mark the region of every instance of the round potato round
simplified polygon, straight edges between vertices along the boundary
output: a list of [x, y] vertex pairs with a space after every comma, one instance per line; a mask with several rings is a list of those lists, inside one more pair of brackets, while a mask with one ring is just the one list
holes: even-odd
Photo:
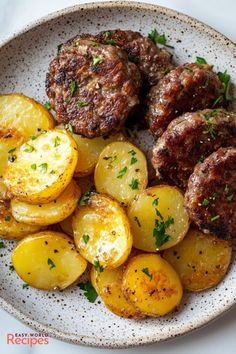
[[11, 194], [19, 200], [34, 204], [48, 203], [54, 200], [58, 197], [71, 181], [77, 162], [78, 156], [77, 147], [75, 141], [66, 131], [52, 130], [46, 132], [42, 132], [34, 137], [15, 151], [15, 158], [8, 166], [5, 175], [5, 182]]
[[92, 266], [91, 273], [91, 281], [94, 287], [108, 309], [117, 315], [125, 318], [129, 318], [138, 319], [144, 317], [140, 311], [131, 303], [127, 301], [122, 291], [122, 280], [125, 267], [121, 265], [119, 268], [111, 269], [105, 269], [102, 273], [98, 271]]
[[131, 259], [128, 264], [123, 276], [123, 280], [122, 289], [127, 299], [143, 313], [149, 316], [163, 316], [175, 309], [180, 303], [183, 293], [182, 286], [178, 275], [169, 263], [163, 259], [160, 255], [154, 254], [141, 254]]
[[128, 215], [131, 225], [133, 236], [133, 246], [146, 252], [152, 252], [165, 249], [172, 247], [183, 239], [187, 232], [189, 227], [189, 220], [188, 215], [184, 207], [184, 197], [178, 188], [165, 185], [158, 185], [147, 189], [138, 194], [128, 208]]
[[26, 142], [32, 135], [37, 134], [41, 131], [46, 130], [52, 129], [54, 126], [54, 121], [52, 116], [46, 108], [42, 105], [31, 98], [19, 93], [0, 95], [0, 126], [9, 129], [13, 127], [19, 131], [23, 137]]
[[163, 257], [172, 265], [179, 275], [184, 288], [193, 291], [199, 291], [207, 289], [216, 285], [222, 280], [229, 266], [232, 252], [232, 247], [230, 241], [220, 240], [212, 234], [206, 234], [196, 229], [191, 229], [182, 242], [172, 248], [165, 251]]
[[86, 269], [87, 263], [85, 259], [75, 250], [74, 244], [70, 237], [66, 236], [65, 234], [51, 231], [45, 231], [27, 237], [19, 242], [13, 251], [12, 256], [12, 263], [16, 272], [24, 282], [35, 288], [46, 290], [59, 290], [64, 289], [77, 281]]
[[24, 223], [16, 221], [11, 212], [10, 205], [8, 202], [0, 201], [0, 237], [6, 239], [21, 239], [26, 236], [37, 232], [43, 229], [43, 227], [42, 226], [32, 225], [28, 225]]
[[92, 193], [86, 203], [75, 211], [72, 224], [74, 235], [75, 243], [83, 257], [93, 264], [101, 271], [106, 268], [114, 268], [118, 267], [125, 262], [132, 248], [132, 236], [130, 230], [129, 222], [127, 217], [123, 210], [118, 203], [107, 196], [94, 193]]
[[98, 192], [107, 194], [113, 197], [117, 200], [125, 205], [129, 204], [140, 191], [146, 188], [148, 180], [147, 164], [145, 155], [135, 146], [128, 142], [115, 142], [108, 145], [101, 153], [95, 170], [95, 185]]
[[8, 199], [8, 196], [6, 184], [4, 182], [4, 174], [7, 167], [8, 161], [9, 160], [10, 161], [15, 158], [14, 157], [15, 149], [23, 143], [23, 137], [19, 131], [12, 129], [1, 128], [1, 123], [0, 126], [0, 200], [3, 200]]
[[75, 209], [80, 198], [81, 194], [80, 190], [75, 181], [71, 181], [64, 191], [52, 202], [44, 204], [35, 205], [23, 202], [16, 199], [11, 200], [11, 210], [14, 217], [17, 221], [32, 225], [49, 225], [54, 224], [60, 222], [72, 214]]

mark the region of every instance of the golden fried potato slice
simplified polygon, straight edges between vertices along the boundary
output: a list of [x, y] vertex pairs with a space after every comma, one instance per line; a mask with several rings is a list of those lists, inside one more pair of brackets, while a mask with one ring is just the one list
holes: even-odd
[[11, 210], [14, 217], [17, 221], [25, 223], [31, 225], [49, 225], [57, 223], [63, 220], [73, 213], [75, 209], [80, 198], [81, 194], [80, 190], [75, 181], [72, 180], [63, 192], [53, 201], [49, 203], [45, 204], [41, 204], [35, 205], [20, 201], [16, 199], [11, 200]]
[[1, 237], [5, 239], [20, 239], [30, 234], [36, 233], [37, 232], [43, 229], [43, 226], [29, 225], [19, 222], [16, 221], [13, 216], [10, 209], [10, 205], [9, 202], [0, 201], [0, 237]]
[[12, 161], [15, 157], [14, 153], [17, 147], [21, 145], [23, 142], [23, 137], [17, 130], [13, 129], [8, 129], [2, 128], [0, 125], [0, 200], [3, 200], [8, 199], [7, 190], [7, 188], [4, 182], [4, 174], [7, 167], [8, 161]]
[[92, 193], [87, 201], [85, 205], [79, 207], [75, 212], [73, 219], [72, 225], [74, 233], [75, 244], [84, 258], [101, 270], [104, 268], [116, 268], [126, 261], [132, 247], [132, 237], [128, 220], [126, 215], [118, 203], [107, 196], [94, 193]]
[[119, 316], [127, 318], [139, 319], [145, 316], [136, 307], [126, 300], [121, 288], [122, 284], [123, 275], [125, 267], [124, 265], [114, 269], [106, 269], [102, 272], [97, 271], [93, 266], [91, 272], [91, 282], [98, 294], [100, 296], [107, 308], [115, 314]]
[[5, 182], [11, 194], [19, 200], [34, 204], [48, 203], [54, 200], [58, 197], [71, 181], [77, 162], [78, 156], [77, 147], [75, 142], [72, 138], [66, 131], [51, 130], [41, 134], [35, 138], [30, 140], [15, 151], [16, 160], [9, 164], [5, 173]]
[[123, 277], [122, 290], [127, 299], [132, 302], [134, 306], [138, 308], [143, 313], [149, 316], [163, 316], [170, 312], [180, 304], [183, 293], [182, 286], [178, 275], [169, 263], [162, 258], [157, 254], [142, 254], [132, 258], [128, 263], [125, 271]]
[[193, 291], [200, 291], [217, 285], [222, 279], [226, 273], [230, 263], [232, 251], [231, 241], [221, 240], [211, 234], [205, 234], [196, 229], [191, 229], [187, 234], [183, 241], [174, 247], [165, 251], [164, 252], [163, 257], [175, 268], [181, 279], [184, 288]]
[[131, 225], [133, 236], [133, 245], [137, 248], [149, 252], [166, 249], [172, 247], [183, 239], [187, 232], [189, 227], [189, 220], [188, 215], [184, 207], [184, 197], [178, 188], [165, 185], [158, 185], [147, 189], [138, 194], [128, 208], [128, 215]]
[[62, 233], [50, 231], [44, 231], [27, 237], [19, 242], [13, 251], [12, 256], [12, 263], [16, 272], [23, 281], [33, 287], [45, 290], [59, 290], [64, 289], [76, 282], [86, 269], [87, 263], [85, 259], [75, 250], [74, 244], [70, 237]]
[[15, 128], [16, 130], [20, 132], [26, 142], [31, 136], [32, 136], [44, 130], [48, 130], [53, 128], [54, 124], [53, 117], [45, 107], [31, 98], [19, 93], [14, 93], [12, 94], [8, 94], [0, 95], [0, 126], [9, 129]]
[[135, 146], [128, 142], [115, 142], [108, 145], [101, 153], [95, 170], [95, 185], [98, 192], [107, 194], [113, 197], [120, 202], [126, 205], [130, 203], [139, 192], [146, 188], [148, 180], [147, 164], [145, 155]]

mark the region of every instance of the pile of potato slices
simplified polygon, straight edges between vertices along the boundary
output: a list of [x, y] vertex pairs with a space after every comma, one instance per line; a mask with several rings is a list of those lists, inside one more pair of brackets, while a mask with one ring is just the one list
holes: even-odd
[[[146, 316], [163, 316], [177, 307], [181, 302], [183, 290], [198, 291], [213, 287], [221, 281], [227, 271], [231, 259], [232, 247], [229, 241], [221, 240], [210, 234], [203, 234], [198, 230], [191, 228], [182, 193], [177, 187], [162, 185], [149, 186], [146, 157], [140, 149], [131, 143], [121, 134], [90, 139], [74, 134], [72, 127], [68, 125], [54, 126], [54, 120], [47, 108], [32, 99], [21, 94], [0, 95], [0, 234], [3, 239], [19, 239], [12, 253], [12, 264], [16, 272], [25, 284], [43, 290], [62, 290], [74, 284], [78, 284], [90, 302], [95, 302], [98, 293], [107, 308], [117, 315], [128, 318], [140, 319]], [[91, 279], [81, 283], [80, 278], [87, 268]], [[5, 241], [0, 241], [3, 248]]]

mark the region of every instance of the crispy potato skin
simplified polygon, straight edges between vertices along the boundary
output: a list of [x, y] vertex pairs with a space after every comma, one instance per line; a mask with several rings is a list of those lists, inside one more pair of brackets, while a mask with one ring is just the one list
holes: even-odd
[[170, 249], [164, 251], [163, 256], [174, 268], [179, 275], [184, 288], [191, 291], [201, 291], [217, 285], [222, 279], [226, 273], [230, 263], [232, 252], [232, 246], [230, 241], [220, 240], [212, 234], [204, 234], [200, 231], [196, 229], [191, 229], [182, 242]]
[[9, 199], [9, 197], [6, 184], [4, 182], [4, 174], [6, 170], [8, 164], [8, 160], [14, 159], [14, 149], [22, 144], [24, 139], [21, 133], [15, 129], [12, 129], [2, 128], [0, 123], [0, 200], [5, 200]]
[[15, 152], [16, 158], [13, 162], [8, 165], [5, 175], [5, 182], [12, 196], [22, 201], [34, 204], [48, 203], [54, 200], [58, 197], [71, 181], [77, 163], [78, 157], [77, 147], [75, 141], [66, 131], [52, 130], [43, 133], [24, 144]]
[[[105, 195], [94, 193], [92, 193], [86, 205], [79, 207], [75, 212], [73, 219], [72, 225], [74, 233], [75, 244], [83, 257], [93, 264], [98, 264], [104, 268], [114, 268], [118, 267], [125, 262], [130, 253], [132, 246], [132, 236], [128, 219], [124, 211], [119, 205], [119, 203]], [[87, 237], [89, 240], [85, 241]]]
[[101, 153], [95, 170], [95, 185], [98, 192], [110, 195], [124, 205], [128, 205], [140, 191], [146, 188], [148, 180], [147, 162], [145, 156], [142, 151], [132, 144], [128, 142], [115, 142], [108, 145]]
[[[169, 263], [163, 259], [160, 255], [154, 254], [140, 254], [140, 255], [133, 257], [128, 263], [125, 271], [123, 277], [122, 290], [127, 299], [143, 313], [149, 316], [163, 316], [175, 309], [180, 303], [183, 293], [182, 286], [178, 275]], [[148, 276], [145, 271], [149, 274]]]
[[115, 314], [121, 317], [132, 319], [139, 319], [145, 316], [133, 305], [127, 301], [122, 291], [122, 282], [125, 266], [123, 265], [119, 267], [114, 269], [106, 269], [101, 273], [97, 271], [93, 266], [90, 274], [92, 284], [99, 295], [103, 301], [106, 307]]
[[45, 231], [27, 237], [19, 242], [13, 251], [12, 256], [12, 263], [15, 270], [22, 280], [33, 287], [44, 290], [62, 290], [76, 282], [85, 270], [87, 265], [86, 261], [75, 249], [75, 247], [71, 238], [62, 233], [50, 231]]
[[11, 210], [14, 217], [17, 221], [26, 223], [30, 225], [49, 225], [53, 224], [58, 223], [67, 218], [71, 214], [72, 214], [76, 207], [81, 195], [81, 191], [75, 181], [72, 180], [63, 192], [52, 202], [45, 204], [35, 205], [19, 201], [16, 199], [11, 199]]
[[53, 117], [45, 107], [31, 98], [24, 95], [20, 93], [14, 93], [8, 94], [0, 95], [0, 126], [11, 130], [13, 126], [24, 138], [24, 141], [27, 141], [31, 136], [40, 132], [40, 131], [53, 129], [54, 125]]
[[30, 234], [32, 234], [38, 232], [44, 228], [42, 226], [32, 225], [28, 225], [24, 223], [16, 221], [13, 216], [11, 212], [10, 205], [8, 201], [0, 201], [0, 237], [6, 239], [21, 239], [26, 236]]
[[[184, 207], [184, 197], [181, 191], [176, 187], [164, 185], [158, 185], [149, 188], [139, 193], [128, 207], [127, 214], [130, 221], [133, 238], [133, 245], [138, 249], [149, 252], [154, 252], [158, 250], [163, 250], [172, 247], [183, 239], [187, 232], [189, 227], [189, 218], [187, 212]], [[161, 245], [161, 231], [158, 236], [159, 237], [153, 235], [156, 221], [162, 222], [166, 222], [169, 218], [173, 218], [173, 223], [166, 227], [165, 234], [169, 235], [169, 239]]]

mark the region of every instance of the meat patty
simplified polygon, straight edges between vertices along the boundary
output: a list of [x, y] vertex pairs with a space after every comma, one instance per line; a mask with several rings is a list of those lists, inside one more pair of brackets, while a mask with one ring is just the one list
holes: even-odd
[[139, 32], [127, 31], [117, 29], [119, 30], [104, 31], [98, 34], [96, 37], [98, 41], [104, 44], [110, 44], [119, 46], [127, 52], [129, 60], [137, 65], [141, 73], [143, 81], [147, 86], [151, 85], [155, 85], [165, 74], [171, 70], [174, 66], [172, 62], [172, 54], [164, 48], [162, 49], [158, 47], [148, 38], [143, 37]]
[[236, 113], [227, 111], [223, 109], [207, 109], [202, 111], [186, 113], [172, 121], [167, 128], [167, 129], [159, 139], [153, 149], [153, 153], [152, 164], [156, 171], [157, 177], [161, 178], [168, 183], [176, 185], [183, 189], [187, 186], [188, 178], [192, 173], [196, 164], [203, 161], [209, 155], [221, 147], [233, 146], [236, 147]]
[[236, 147], [230, 147], [228, 148], [221, 148], [209, 156], [203, 163], [196, 165], [193, 173], [190, 177], [187, 190], [185, 196], [185, 206], [191, 220], [196, 224], [205, 232], [212, 232], [220, 238], [225, 239], [236, 238]]
[[207, 64], [199, 65], [201, 64], [185, 64], [174, 69], [162, 79], [161, 79], [157, 85], [151, 88], [147, 100], [147, 107], [146, 118], [149, 123], [151, 131], [158, 137], [160, 137], [170, 122], [182, 113], [207, 108], [211, 108], [214, 104], [215, 100], [220, 96], [223, 86], [216, 73], [213, 72], [211, 66]]
[[138, 95], [141, 84], [141, 77], [136, 65], [128, 61], [128, 57], [124, 51], [115, 46], [99, 44], [90, 39], [90, 40], [77, 37], [63, 45], [58, 55], [50, 64], [46, 79], [46, 90], [52, 107], [56, 112], [56, 120], [60, 123], [70, 123], [76, 133], [92, 138], [97, 136], [106, 135], [110, 133], [114, 134], [121, 129], [129, 113], [134, 106], [139, 103]]

